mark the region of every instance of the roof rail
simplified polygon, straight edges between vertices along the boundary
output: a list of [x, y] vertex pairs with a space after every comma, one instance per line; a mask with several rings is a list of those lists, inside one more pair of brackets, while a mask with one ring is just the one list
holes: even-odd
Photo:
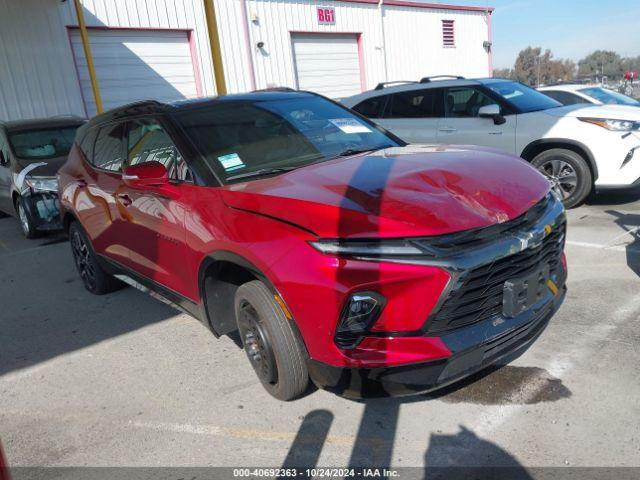
[[419, 83], [428, 83], [434, 80], [449, 79], [464, 80], [465, 78], [466, 77], [455, 75], [437, 75], [435, 76], [423, 77], [420, 81]]
[[396, 84], [414, 84], [419, 82], [414, 81], [410, 81], [398, 80], [400, 81], [396, 81], [382, 82], [377, 84], [375, 88], [375, 90], [381, 90], [387, 87], [388, 86]]

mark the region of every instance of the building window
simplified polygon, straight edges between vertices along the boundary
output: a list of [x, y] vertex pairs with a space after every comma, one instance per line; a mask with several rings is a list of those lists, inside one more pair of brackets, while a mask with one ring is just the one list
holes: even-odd
[[455, 47], [454, 24], [454, 20], [442, 20], [443, 45], [445, 47]]

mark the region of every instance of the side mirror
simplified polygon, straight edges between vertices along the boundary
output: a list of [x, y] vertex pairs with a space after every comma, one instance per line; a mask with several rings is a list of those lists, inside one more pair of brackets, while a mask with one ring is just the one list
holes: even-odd
[[131, 166], [125, 168], [122, 175], [123, 182], [129, 187], [137, 189], [144, 189], [150, 187], [158, 187], [169, 183], [169, 175], [165, 166], [158, 162], [154, 161]]
[[507, 121], [501, 114], [500, 110], [500, 106], [496, 104], [491, 104], [480, 107], [478, 112], [478, 116], [482, 118], [489, 118], [493, 119], [495, 125], [499, 125], [503, 124]]

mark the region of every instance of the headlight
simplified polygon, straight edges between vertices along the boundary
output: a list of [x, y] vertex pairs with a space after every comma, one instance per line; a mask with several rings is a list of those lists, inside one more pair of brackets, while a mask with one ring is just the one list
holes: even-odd
[[330, 254], [354, 256], [364, 256], [368, 257], [375, 256], [390, 256], [419, 255], [425, 253], [415, 246], [404, 240], [358, 241], [348, 241], [332, 239], [322, 239], [317, 241], [311, 241], [310, 244], [319, 251], [326, 254]]
[[30, 188], [35, 192], [58, 192], [58, 183], [56, 177], [27, 177], [23, 183]]
[[640, 122], [637, 122], [629, 120], [607, 119], [597, 118], [579, 118], [579, 120], [588, 123], [594, 124], [607, 129], [608, 130], [622, 132], [636, 130], [640, 129]]

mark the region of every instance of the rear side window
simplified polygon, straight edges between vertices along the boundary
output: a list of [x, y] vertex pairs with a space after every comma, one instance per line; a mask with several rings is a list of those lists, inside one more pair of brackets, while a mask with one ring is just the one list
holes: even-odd
[[364, 116], [371, 118], [379, 118], [382, 114], [382, 110], [389, 96], [387, 95], [383, 95], [381, 96], [373, 97], [366, 100], [353, 107], [353, 111], [354, 110]]
[[398, 93], [394, 94], [391, 99], [384, 118], [436, 118], [442, 116], [442, 89], [431, 89], [417, 90]]
[[124, 148], [123, 144], [124, 132], [124, 124], [120, 124], [104, 126], [99, 131], [97, 139], [95, 143], [93, 161], [94, 166], [101, 169], [118, 172], [122, 170], [122, 166], [124, 161]]
[[129, 125], [127, 157], [127, 164], [131, 166], [154, 161], [161, 163], [166, 167], [171, 179], [183, 181], [192, 181], [192, 177], [184, 159], [161, 124], [155, 120], [151, 119], [143, 119], [130, 122]]
[[92, 162], [93, 156], [93, 152], [94, 146], [98, 132], [98, 128], [90, 128], [86, 133], [79, 143], [79, 147], [85, 157], [88, 161]]
[[564, 105], [569, 105], [589, 103], [586, 99], [572, 93], [561, 91], [543, 91], [544, 94], [556, 100]]

